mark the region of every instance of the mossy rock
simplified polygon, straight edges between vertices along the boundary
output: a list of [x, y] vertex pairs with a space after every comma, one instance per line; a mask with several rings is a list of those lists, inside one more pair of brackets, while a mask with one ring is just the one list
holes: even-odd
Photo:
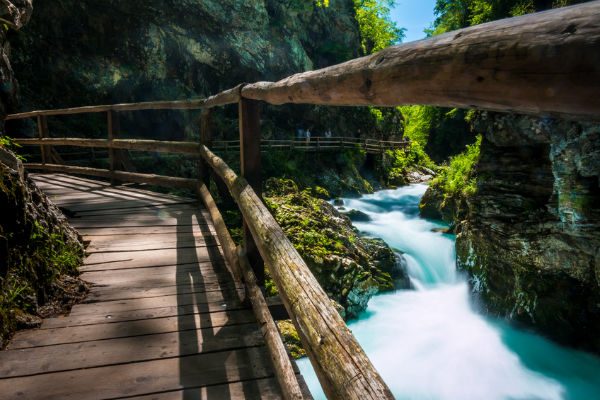
[[407, 287], [402, 278], [406, 274], [393, 250], [382, 240], [365, 238], [360, 236], [347, 216], [340, 214], [329, 202], [312, 196], [312, 189], [300, 190], [293, 180], [270, 178], [266, 183], [265, 202], [277, 221], [309, 267], [329, 297], [341, 306], [341, 315], [346, 318], [354, 318], [366, 309], [369, 300], [375, 293], [400, 287]]

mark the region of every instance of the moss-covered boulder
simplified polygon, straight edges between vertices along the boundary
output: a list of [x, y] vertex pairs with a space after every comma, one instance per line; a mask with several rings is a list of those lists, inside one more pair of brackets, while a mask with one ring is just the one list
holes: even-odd
[[76, 278], [84, 253], [83, 245], [76, 231], [69, 226], [63, 214], [36, 186], [31, 179], [27, 177], [22, 164], [14, 154], [0, 146], [0, 227], [0, 347], [4, 346], [8, 337], [16, 328], [27, 327], [39, 323], [39, 317], [50, 314], [67, 303], [80, 297], [86, 292], [85, 284]]
[[353, 318], [366, 309], [369, 299], [378, 292], [398, 288], [405, 288], [409, 286], [408, 278], [398, 257], [388, 245], [381, 240], [361, 237], [348, 218], [340, 213], [326, 201], [312, 196], [310, 189], [300, 190], [294, 181], [287, 179], [268, 179], [264, 199], [275, 218], [306, 262], [329, 297], [341, 305], [344, 318]]

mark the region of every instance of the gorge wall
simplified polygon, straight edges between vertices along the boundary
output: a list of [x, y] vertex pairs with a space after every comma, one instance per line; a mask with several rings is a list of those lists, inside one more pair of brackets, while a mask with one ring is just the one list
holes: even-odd
[[476, 129], [484, 134], [477, 171], [477, 193], [469, 198], [467, 216], [459, 225], [456, 245], [458, 266], [468, 272], [473, 289], [478, 292], [489, 311], [533, 327], [548, 336], [564, 343], [600, 352], [600, 124], [485, 113], [478, 120]]
[[[321, 7], [311, 0], [127, 0], [36, 0], [31, 23], [13, 39], [13, 57], [17, 77], [21, 83], [21, 110], [27, 110], [128, 102], [183, 99], [210, 95], [244, 82], [279, 79], [294, 73], [337, 63], [358, 56], [360, 37], [352, 0], [330, 0], [328, 7]], [[171, 112], [137, 113], [134, 123], [122, 122], [124, 131], [134, 126], [138, 132], [171, 140], [188, 125], [193, 116]], [[222, 129], [235, 131], [237, 120], [226, 122]], [[85, 127], [89, 136], [94, 130], [89, 117], [81, 127]], [[55, 131], [60, 129], [59, 121], [50, 121]], [[98, 134], [103, 135], [105, 128], [98, 126]]]

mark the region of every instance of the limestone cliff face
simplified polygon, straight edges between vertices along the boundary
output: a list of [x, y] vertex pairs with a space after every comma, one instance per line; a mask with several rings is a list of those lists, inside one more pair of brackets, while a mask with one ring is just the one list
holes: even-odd
[[458, 266], [469, 273], [473, 289], [478, 291], [490, 312], [524, 323], [561, 342], [600, 352], [600, 124], [504, 115], [484, 114], [478, 123], [478, 130], [484, 133], [479, 164], [477, 192], [469, 201], [467, 219], [458, 227], [457, 246]]
[[31, 22], [15, 43], [15, 63], [23, 88], [23, 109], [137, 101], [178, 99], [212, 94], [243, 82], [278, 79], [293, 73], [328, 65], [357, 56], [359, 37], [352, 0], [331, 0], [328, 8], [317, 7], [312, 0], [79, 0], [37, 0]]
[[17, 84], [11, 64], [10, 59], [11, 47], [10, 49], [9, 38], [13, 32], [20, 30], [29, 20], [32, 10], [32, 0], [0, 0], [0, 17], [3, 21], [0, 22], [0, 120], [3, 120], [6, 114], [15, 110], [16, 106]]

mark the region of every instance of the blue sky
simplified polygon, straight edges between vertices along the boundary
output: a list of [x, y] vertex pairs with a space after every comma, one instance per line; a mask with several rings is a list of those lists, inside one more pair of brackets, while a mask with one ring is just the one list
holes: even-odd
[[433, 12], [435, 4], [435, 0], [397, 0], [395, 8], [391, 12], [391, 18], [396, 22], [398, 27], [406, 28], [406, 37], [403, 42], [408, 42], [424, 38], [423, 30], [429, 27], [435, 18]]

